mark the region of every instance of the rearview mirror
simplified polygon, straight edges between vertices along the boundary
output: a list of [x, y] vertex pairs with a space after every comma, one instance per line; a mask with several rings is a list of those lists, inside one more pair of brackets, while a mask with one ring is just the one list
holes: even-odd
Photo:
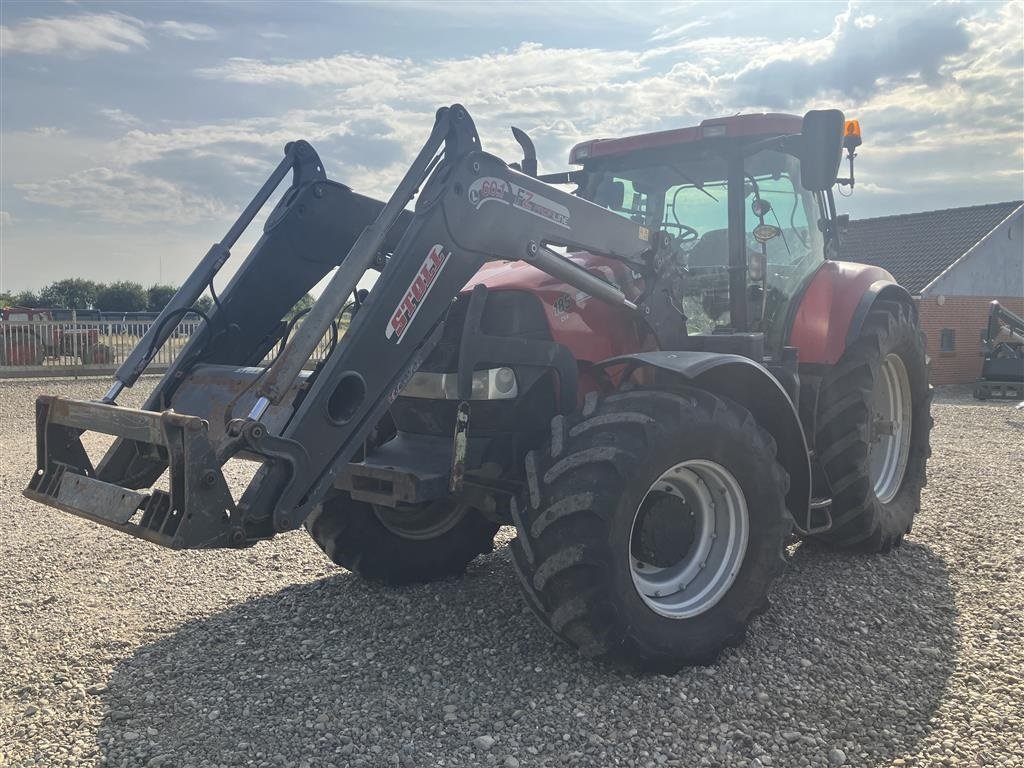
[[814, 110], [806, 113], [803, 119], [801, 132], [802, 144], [800, 173], [802, 186], [809, 191], [815, 192], [828, 190], [836, 183], [842, 156], [845, 117], [840, 110]]

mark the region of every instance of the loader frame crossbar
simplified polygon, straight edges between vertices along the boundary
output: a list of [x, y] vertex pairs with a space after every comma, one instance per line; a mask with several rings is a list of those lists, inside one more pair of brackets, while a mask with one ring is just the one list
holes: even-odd
[[[101, 403], [89, 403], [42, 395], [36, 405], [38, 468], [25, 493], [27, 497], [171, 548], [231, 546], [245, 542], [245, 531], [237, 521], [238, 513], [214, 450], [207, 437], [207, 424], [203, 419], [167, 411], [162, 413], [129, 409]], [[169, 490], [155, 489], [146, 494], [98, 480], [80, 440], [83, 430], [115, 435], [153, 446], [169, 467]], [[219, 510], [219, 514], [195, 514], [190, 511], [198, 508]]]
[[[244, 545], [296, 527], [330, 493], [372, 431], [440, 338], [448, 308], [482, 265], [491, 259], [524, 260], [602, 301], [622, 308], [648, 327], [663, 348], [678, 349], [685, 338], [685, 319], [660, 288], [672, 265], [665, 252], [672, 239], [514, 169], [495, 156], [482, 152], [473, 121], [460, 104], [439, 110], [430, 136], [387, 203], [369, 200], [326, 178], [316, 153], [303, 141], [288, 145], [285, 158], [223, 241], [212, 248], [117, 374], [117, 381], [102, 403], [85, 403], [42, 397], [37, 408], [38, 466], [26, 493], [34, 499], [164, 545], [184, 548]], [[263, 236], [224, 292], [201, 332], [193, 336], [140, 412], [112, 405], [122, 388], [134, 384], [155, 349], [166, 341], [173, 325], [165, 320], [191, 306], [227, 258], [228, 250], [291, 167], [294, 182], [266, 223]], [[645, 292], [635, 305], [616, 287], [551, 249], [554, 245], [619, 259], [644, 277]], [[316, 346], [341, 315], [367, 269], [378, 268], [382, 273], [337, 345], [309, 376], [299, 377]], [[220, 467], [239, 453], [263, 464], [237, 501], [230, 494]], [[281, 319], [291, 305], [335, 266], [335, 275], [300, 325], [281, 329]], [[79, 438], [85, 429], [113, 434], [118, 438], [94, 470]], [[254, 366], [286, 336], [288, 341], [270, 366], [241, 373], [238, 366]], [[151, 489], [169, 468], [169, 491]], [[461, 391], [472, 371], [460, 371]], [[415, 195], [415, 212], [403, 210]]]

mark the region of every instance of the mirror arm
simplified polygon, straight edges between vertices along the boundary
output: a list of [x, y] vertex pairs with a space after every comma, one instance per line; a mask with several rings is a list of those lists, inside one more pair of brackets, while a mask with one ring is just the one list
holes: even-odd
[[854, 165], [854, 159], [857, 155], [852, 148], [847, 148], [847, 157], [849, 165], [849, 178], [841, 178], [837, 179], [837, 183], [841, 186], [847, 186], [853, 189], [855, 184]]

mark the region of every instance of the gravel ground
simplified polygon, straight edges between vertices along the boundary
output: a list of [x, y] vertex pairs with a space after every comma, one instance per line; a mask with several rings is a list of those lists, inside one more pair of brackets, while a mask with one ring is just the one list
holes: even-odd
[[86, 399], [102, 394], [107, 382], [0, 382], [0, 765], [29, 766], [618, 766], [1024, 765], [1024, 458], [1024, 413], [1005, 403], [978, 403], [962, 392], [944, 392], [936, 399], [931, 479], [915, 529], [901, 550], [889, 556], [847, 556], [804, 545], [793, 548], [791, 565], [773, 591], [773, 608], [755, 621], [746, 644], [725, 654], [716, 666], [665, 677], [632, 678], [581, 660], [540, 629], [519, 600], [503, 530], [497, 551], [477, 561], [463, 580], [389, 591], [367, 584], [328, 563], [303, 533], [292, 533], [246, 551], [173, 553], [27, 501], [19, 493], [33, 467], [32, 399], [43, 390]]

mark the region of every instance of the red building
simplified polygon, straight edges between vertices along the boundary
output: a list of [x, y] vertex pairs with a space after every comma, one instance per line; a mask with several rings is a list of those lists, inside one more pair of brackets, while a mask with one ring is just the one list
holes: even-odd
[[917, 303], [931, 361], [932, 384], [970, 383], [980, 376], [982, 358], [980, 341], [987, 323], [990, 302], [995, 299], [1015, 313], [1024, 316], [1024, 204], [1017, 201], [851, 221], [841, 247], [841, 259], [877, 265], [889, 271], [913, 295]]

